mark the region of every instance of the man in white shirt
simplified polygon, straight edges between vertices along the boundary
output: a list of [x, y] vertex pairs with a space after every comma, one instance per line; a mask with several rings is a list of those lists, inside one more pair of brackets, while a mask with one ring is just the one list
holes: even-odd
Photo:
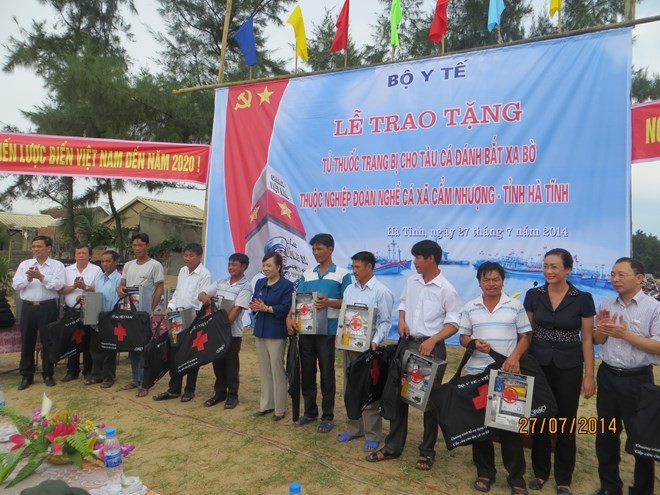
[[[212, 283], [211, 273], [201, 262], [203, 251], [202, 245], [196, 243], [190, 243], [183, 248], [183, 260], [185, 265], [181, 268], [178, 276], [176, 289], [169, 302], [166, 312], [194, 308], [197, 312], [201, 307], [201, 303], [198, 299], [198, 294]], [[170, 379], [167, 391], [153, 396], [153, 400], [159, 401], [177, 398], [181, 393], [183, 374], [176, 374], [174, 368], [174, 362], [177, 348], [173, 346], [170, 355]], [[194, 368], [184, 374], [187, 376], [185, 389], [180, 402], [188, 402], [194, 398], [199, 368]]]
[[[643, 384], [654, 384], [653, 366], [660, 364], [660, 303], [644, 293], [641, 288], [645, 271], [643, 264], [635, 259], [624, 257], [616, 261], [611, 272], [611, 282], [618, 295], [602, 302], [597, 315], [597, 327], [594, 333], [594, 343], [602, 344], [600, 355], [602, 362], [597, 373], [597, 414], [603, 425], [596, 433], [596, 454], [598, 459], [600, 487], [593, 495], [619, 495], [623, 493], [623, 482], [620, 476], [620, 432], [625, 428], [628, 439], [625, 451], [633, 453], [632, 439], [647, 432], [636, 432], [634, 419]], [[629, 495], [650, 495], [654, 493], [655, 469], [654, 459], [635, 455], [634, 484], [629, 489]]]
[[[71, 311], [80, 299], [86, 292], [95, 290], [96, 279], [102, 274], [101, 268], [90, 262], [91, 256], [91, 247], [87, 245], [78, 245], [75, 249], [75, 263], [65, 268], [65, 284], [60, 293], [64, 298], [65, 310]], [[63, 383], [78, 379], [80, 372], [80, 354], [83, 353], [83, 374], [86, 386], [98, 382], [91, 376], [92, 364], [92, 357], [90, 351], [90, 332], [92, 331], [89, 327], [85, 327], [81, 351], [68, 358], [67, 363], [67, 372], [62, 379]]]
[[[355, 282], [345, 289], [343, 300], [343, 304], [348, 305], [361, 304], [376, 310], [376, 331], [372, 338], [371, 347], [373, 351], [386, 339], [390, 329], [394, 302], [394, 298], [390, 290], [375, 277], [373, 272], [376, 262], [374, 254], [365, 250], [352, 255], [352, 269]], [[379, 401], [375, 401], [365, 408], [360, 419], [355, 420], [347, 419], [345, 432], [339, 434], [335, 437], [341, 444], [365, 436], [363, 449], [368, 452], [377, 450], [382, 436], [382, 418], [379, 412]], [[358, 359], [361, 353], [356, 351], [343, 350], [344, 392], [346, 392], [347, 378], [347, 372], [349, 365]], [[345, 322], [339, 322], [340, 326]]]
[[[417, 274], [410, 277], [407, 281], [400, 299], [398, 332], [401, 338], [405, 338], [402, 351], [411, 350], [425, 356], [431, 356], [438, 362], [446, 359], [445, 340], [458, 331], [462, 302], [453, 285], [441, 274], [439, 266], [442, 258], [442, 249], [435, 241], [424, 240], [415, 244], [411, 249]], [[371, 462], [378, 462], [397, 458], [401, 455], [407, 438], [408, 406], [405, 402], [399, 401], [396, 419], [390, 422], [390, 431], [381, 450], [369, 454], [366, 459]], [[438, 434], [438, 422], [434, 409], [424, 412], [424, 425], [423, 438], [419, 448], [419, 455], [416, 465], [417, 470], [431, 470], [435, 460], [435, 445]], [[446, 363], [438, 368], [434, 389], [441, 384], [446, 367]]]
[[[143, 307], [147, 306], [152, 314], [157, 308], [164, 290], [164, 270], [162, 264], [148, 256], [149, 236], [145, 233], [137, 233], [132, 235], [132, 248], [135, 259], [125, 264], [120, 284], [117, 288], [117, 292], [120, 298], [126, 297], [125, 287], [144, 287], [146, 301], [139, 301]], [[137, 388], [136, 397], [146, 397], [149, 390], [142, 388], [143, 367], [142, 352], [129, 352], [132, 372], [132, 381], [125, 385], [122, 389], [129, 390]]]
[[243, 312], [248, 308], [252, 298], [253, 288], [244, 274], [249, 265], [249, 257], [242, 253], [234, 253], [229, 257], [228, 270], [230, 277], [213, 284], [199, 295], [199, 300], [209, 305], [212, 296], [220, 296], [227, 301], [231, 301], [233, 305], [228, 312], [228, 317], [231, 324], [232, 342], [228, 353], [224, 357], [213, 362], [213, 368], [216, 379], [214, 386], [214, 395], [204, 402], [204, 406], [211, 407], [225, 400], [224, 409], [234, 409], [238, 404], [239, 376], [240, 364], [239, 355], [241, 347], [244, 324], [242, 317]]
[[[37, 334], [39, 334], [43, 345], [46, 341], [45, 336], [46, 326], [58, 319], [58, 304], [59, 296], [58, 291], [64, 286], [64, 267], [62, 263], [49, 257], [52, 247], [52, 238], [45, 236], [37, 236], [33, 239], [32, 246], [33, 258], [20, 263], [13, 278], [12, 286], [22, 301], [21, 322], [20, 321], [22, 344], [19, 368], [22, 378], [17, 390], [24, 390], [32, 384], [35, 371], [35, 364], [34, 359]], [[42, 352], [42, 375], [46, 386], [54, 386], [53, 367], [47, 352]]]

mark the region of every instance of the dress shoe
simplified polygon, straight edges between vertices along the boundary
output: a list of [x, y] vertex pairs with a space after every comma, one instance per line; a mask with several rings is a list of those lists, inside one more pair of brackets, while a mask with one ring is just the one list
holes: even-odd
[[55, 382], [52, 376], [48, 376], [44, 377], [44, 382], [46, 386], [51, 387], [55, 386]]
[[229, 397], [226, 401], [224, 407], [224, 409], [232, 409], [236, 408], [239, 402], [238, 398], [233, 397]]
[[274, 409], [266, 409], [266, 410], [254, 412], [252, 416], [255, 417], [262, 417], [274, 412]]
[[619, 493], [620, 494], [615, 494], [615, 493], [601, 488], [594, 492], [593, 495], [622, 495]]
[[22, 390], [26, 389], [31, 385], [33, 384], [33, 377], [29, 377], [23, 376], [21, 382], [17, 388], [18, 390]]
[[62, 383], [64, 383], [76, 380], [78, 379], [78, 376], [75, 375], [71, 373], [67, 372], [63, 378], [61, 380]]

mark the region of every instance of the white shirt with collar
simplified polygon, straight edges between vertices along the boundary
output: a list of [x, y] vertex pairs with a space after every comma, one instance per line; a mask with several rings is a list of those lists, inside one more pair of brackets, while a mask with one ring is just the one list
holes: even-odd
[[[81, 272], [75, 263], [65, 268], [65, 286], [73, 286], [77, 277], [82, 276], [86, 286], [94, 286], [97, 279], [103, 272], [99, 266], [90, 262]], [[76, 304], [78, 297], [84, 295], [86, 291], [82, 289], [75, 288], [72, 292], [64, 296], [64, 302], [68, 307], [72, 307]]]
[[[64, 271], [64, 266], [60, 261], [52, 259], [49, 257], [41, 265], [35, 258], [23, 261], [19, 265], [13, 278], [12, 285], [13, 289], [20, 293], [20, 299], [33, 302], [50, 300], [59, 298], [58, 292], [64, 285], [65, 276]], [[28, 281], [26, 273], [30, 267], [36, 267], [44, 277], [43, 282], [35, 278], [31, 282]]]
[[445, 325], [450, 324], [458, 329], [460, 321], [460, 315], [463, 304], [457, 292], [453, 286], [441, 273], [426, 284], [422, 275], [418, 273], [408, 278], [401, 296], [398, 309], [405, 312], [405, 321], [409, 328], [411, 337], [431, 337], [438, 333]]
[[168, 304], [170, 310], [193, 308], [197, 310], [201, 309], [202, 303], [198, 299], [199, 293], [204, 291], [212, 282], [212, 277], [210, 271], [200, 263], [192, 272], [185, 266], [181, 268], [178, 276], [176, 289]]

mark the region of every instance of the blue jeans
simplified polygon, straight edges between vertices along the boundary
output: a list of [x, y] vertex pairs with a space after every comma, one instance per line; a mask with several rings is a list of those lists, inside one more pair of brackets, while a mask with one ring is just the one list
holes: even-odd
[[139, 387], [142, 387], [143, 377], [143, 369], [144, 361], [143, 357], [142, 352], [129, 352], [129, 356], [131, 364], [132, 382]]

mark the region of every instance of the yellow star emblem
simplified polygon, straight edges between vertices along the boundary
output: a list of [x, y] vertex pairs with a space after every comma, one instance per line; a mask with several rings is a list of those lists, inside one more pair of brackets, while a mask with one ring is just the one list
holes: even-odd
[[287, 216], [290, 220], [292, 211], [289, 208], [286, 203], [278, 203], [278, 207], [279, 206], [281, 211], [280, 212], [281, 216]]
[[256, 206], [252, 211], [250, 214], [249, 219], [250, 217], [250, 223], [254, 222], [258, 217], [258, 213], [260, 208], [260, 206]]
[[270, 98], [274, 93], [274, 91], [269, 91], [267, 85], [262, 92], [256, 94], [259, 96], [260, 100], [260, 105], [265, 102], [270, 103]]

